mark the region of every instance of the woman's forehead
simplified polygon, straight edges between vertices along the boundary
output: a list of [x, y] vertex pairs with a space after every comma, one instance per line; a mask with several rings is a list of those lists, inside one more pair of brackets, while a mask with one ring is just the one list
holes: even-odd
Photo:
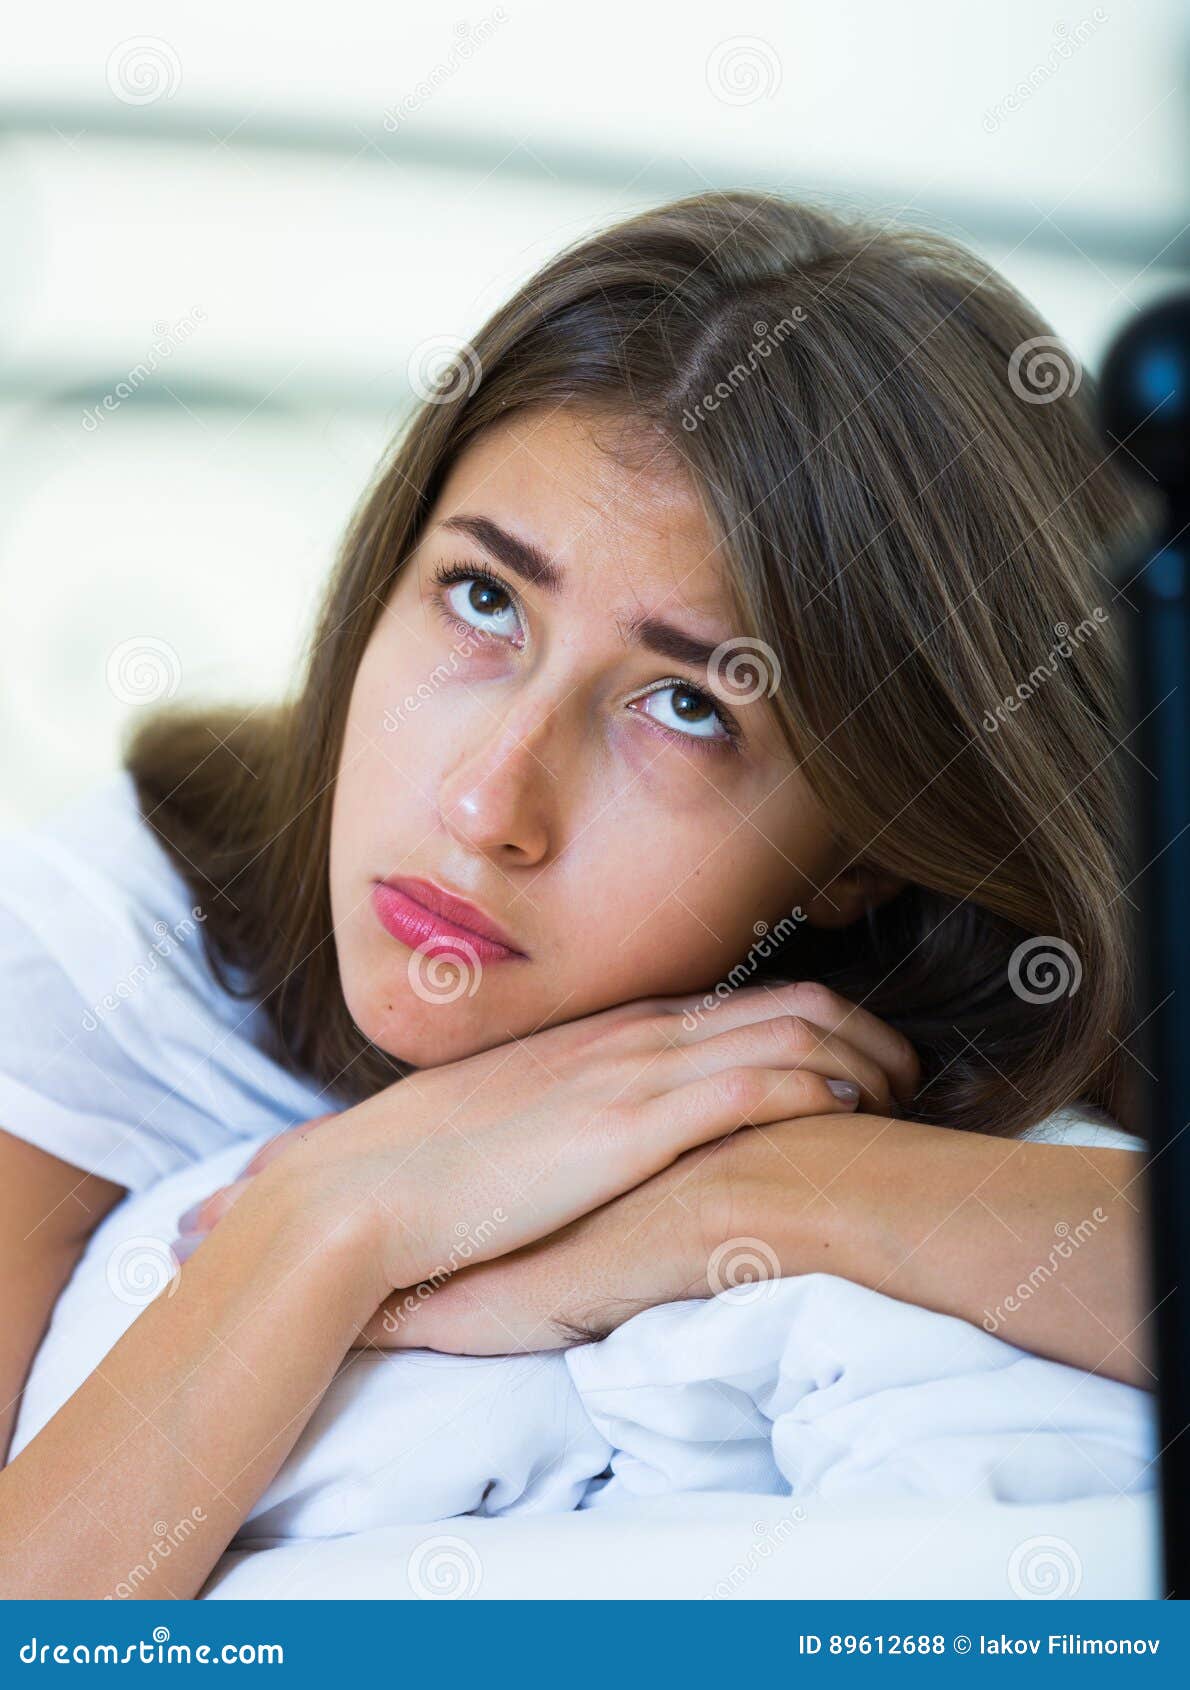
[[607, 450], [607, 428], [567, 409], [519, 416], [486, 431], [458, 458], [432, 514], [425, 539], [448, 541], [468, 518], [486, 521], [513, 535], [555, 565], [565, 592], [662, 596], [698, 615], [723, 617], [732, 603], [725, 548], [714, 533], [692, 477], [675, 453], [659, 449], [651, 456]]

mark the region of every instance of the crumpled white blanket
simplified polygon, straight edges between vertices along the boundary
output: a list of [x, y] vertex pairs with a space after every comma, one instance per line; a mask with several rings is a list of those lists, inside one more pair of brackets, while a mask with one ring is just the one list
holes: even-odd
[[[1046, 1502], [1143, 1489], [1152, 1486], [1155, 1439], [1151, 1399], [1138, 1389], [1028, 1355], [971, 1324], [905, 1304], [832, 1276], [814, 1275], [732, 1288], [712, 1300], [668, 1304], [637, 1315], [600, 1344], [522, 1356], [462, 1358], [421, 1350], [349, 1353], [275, 1480], [252, 1510], [235, 1543], [339, 1536], [375, 1526], [609, 1505], [618, 1499], [696, 1490], [861, 1499], [916, 1498]], [[58, 1304], [26, 1385], [11, 1454], [25, 1446], [97, 1364], [176, 1268], [167, 1251], [180, 1212], [236, 1175], [259, 1141], [244, 1141], [125, 1200], [97, 1230]]]

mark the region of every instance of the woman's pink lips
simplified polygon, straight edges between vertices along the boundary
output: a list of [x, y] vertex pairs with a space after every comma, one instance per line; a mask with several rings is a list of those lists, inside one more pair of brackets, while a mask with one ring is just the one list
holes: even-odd
[[[428, 956], [453, 955], [469, 961], [491, 962], [524, 958], [524, 954], [489, 931], [481, 932], [456, 918], [452, 912], [464, 910], [478, 919], [483, 919], [478, 911], [424, 881], [405, 880], [397, 882], [378, 882], [373, 886], [372, 901], [376, 915], [387, 931], [402, 943]], [[439, 906], [433, 909], [423, 898]]]

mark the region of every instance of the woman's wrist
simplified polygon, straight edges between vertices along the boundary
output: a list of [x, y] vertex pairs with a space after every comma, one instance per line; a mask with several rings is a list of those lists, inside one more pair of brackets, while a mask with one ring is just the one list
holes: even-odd
[[343, 1287], [345, 1314], [358, 1325], [368, 1319], [393, 1287], [381, 1268], [384, 1258], [375, 1203], [337, 1203], [334, 1173], [313, 1156], [280, 1158], [250, 1181], [243, 1194], [211, 1237], [234, 1220], [251, 1230], [262, 1226], [270, 1240], [270, 1259], [276, 1271], [324, 1283], [329, 1278]]
[[687, 1202], [696, 1194], [700, 1237], [709, 1256], [712, 1288], [717, 1290], [715, 1260], [730, 1263], [732, 1244], [753, 1246], [747, 1257], [760, 1256], [760, 1270], [787, 1278], [821, 1271], [871, 1285], [898, 1259], [898, 1239], [889, 1217], [888, 1191], [878, 1203], [858, 1172], [867, 1153], [885, 1131], [896, 1131], [907, 1124], [864, 1114], [843, 1119], [811, 1117], [770, 1128], [743, 1128], [694, 1162], [684, 1193]]

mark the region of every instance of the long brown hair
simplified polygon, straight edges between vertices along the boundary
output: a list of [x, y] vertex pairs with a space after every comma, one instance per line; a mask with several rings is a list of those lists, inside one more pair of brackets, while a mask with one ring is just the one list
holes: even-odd
[[382, 606], [456, 458], [487, 427], [531, 406], [577, 405], [645, 428], [682, 458], [732, 559], [741, 628], [775, 651], [781, 679], [774, 701], [794, 756], [854, 856], [906, 879], [907, 889], [843, 933], [800, 932], [768, 972], [827, 981], [905, 1031], [924, 1062], [916, 1119], [1010, 1134], [1077, 1099], [1116, 1108], [1130, 988], [1120, 898], [1123, 820], [1115, 747], [1118, 665], [1110, 592], [1095, 567], [1139, 516], [1095, 435], [1089, 380], [1010, 285], [962, 247], [936, 234], [881, 228], [778, 197], [742, 191], [697, 195], [635, 217], [563, 251], [497, 312], [411, 419], [354, 515], [293, 697], [266, 708], [169, 707], [140, 723], [125, 752], [143, 810], [208, 913], [203, 930], [212, 967], [228, 990], [264, 1001], [278, 1056], [346, 1102], [368, 1095], [404, 1071], [350, 1021], [338, 979], [327, 878], [331, 800], [353, 676]]

